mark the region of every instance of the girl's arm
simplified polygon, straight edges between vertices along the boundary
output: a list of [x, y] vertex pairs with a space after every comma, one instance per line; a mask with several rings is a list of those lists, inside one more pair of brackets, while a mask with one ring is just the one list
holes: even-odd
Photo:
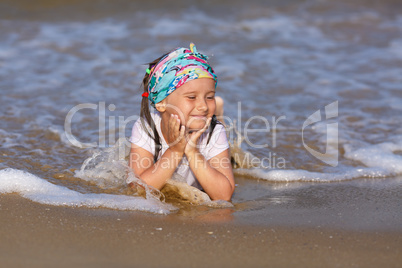
[[141, 179], [147, 184], [150, 185], [159, 190], [161, 190], [166, 183], [166, 181], [170, 179], [181, 160], [184, 154], [177, 153], [168, 148], [159, 160], [154, 164], [154, 158], [152, 154], [146, 150], [133, 144], [132, 144], [130, 156], [129, 166], [133, 169], [135, 175]]
[[180, 162], [184, 154], [184, 147], [186, 146], [186, 142], [184, 138], [184, 134], [185, 128], [180, 126], [180, 122], [178, 118], [174, 116], [172, 116], [169, 121], [169, 134], [168, 132], [167, 142], [173, 146], [170, 146], [156, 163], [153, 162], [154, 157], [150, 152], [136, 145], [132, 144], [129, 163], [130, 168], [132, 168], [135, 174], [146, 183], [159, 190], [166, 184], [166, 181], [170, 179]]
[[212, 200], [223, 200], [230, 201], [232, 195], [234, 191], [235, 185], [234, 178], [231, 165], [229, 153], [229, 148], [221, 153], [207, 161], [203, 155], [199, 152], [195, 152], [187, 154], [187, 159], [188, 157], [190, 167], [194, 174], [197, 179], [207, 194], [208, 194]]
[[211, 120], [209, 119], [204, 128], [195, 133], [191, 134], [191, 135], [185, 149], [185, 153], [189, 161], [189, 165], [195, 176], [207, 194], [209, 195], [212, 200], [223, 200], [230, 201], [232, 195], [234, 191], [235, 185], [229, 153], [229, 149], [228, 149], [213, 157], [207, 161], [203, 155], [199, 151], [196, 145], [198, 140], [202, 133], [204, 133], [209, 126]]

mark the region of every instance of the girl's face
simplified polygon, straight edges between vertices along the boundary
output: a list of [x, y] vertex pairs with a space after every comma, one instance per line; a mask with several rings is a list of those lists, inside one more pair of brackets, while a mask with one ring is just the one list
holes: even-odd
[[215, 101], [215, 80], [208, 78], [199, 78], [185, 83], [169, 95], [166, 99], [166, 111], [167, 115], [174, 114], [179, 116], [182, 125], [185, 125], [188, 131], [192, 131], [201, 129], [205, 126], [206, 120], [214, 115], [216, 106]]

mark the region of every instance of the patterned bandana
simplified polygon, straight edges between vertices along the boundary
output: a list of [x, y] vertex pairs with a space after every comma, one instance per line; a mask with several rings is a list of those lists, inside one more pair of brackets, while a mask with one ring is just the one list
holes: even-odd
[[190, 49], [184, 48], [179, 48], [171, 52], [159, 61], [150, 71], [148, 87], [148, 98], [151, 102], [151, 106], [155, 107], [155, 104], [163, 100], [175, 90], [185, 83], [198, 78], [210, 78], [214, 79], [216, 88], [217, 82], [217, 77], [212, 68], [207, 61], [208, 57], [198, 52], [197, 51], [195, 46], [192, 42], [190, 45]]

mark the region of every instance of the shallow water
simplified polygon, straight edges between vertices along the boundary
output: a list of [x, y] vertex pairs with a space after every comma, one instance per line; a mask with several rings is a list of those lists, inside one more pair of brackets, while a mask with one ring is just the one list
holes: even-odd
[[[115, 145], [118, 139], [129, 137], [133, 122], [139, 117], [141, 79], [145, 71], [145, 63], [176, 47], [195, 42], [199, 51], [208, 55], [219, 78], [218, 94], [225, 99], [226, 124], [234, 124], [237, 132], [247, 137], [240, 147], [256, 156], [260, 167], [236, 169], [235, 173], [239, 182], [233, 200], [237, 213], [262, 211], [270, 204], [297, 200], [291, 196], [300, 194], [298, 204], [314, 197], [320, 199], [318, 189], [333, 190], [338, 185], [349, 185], [361, 189], [376, 187], [400, 189], [402, 169], [402, 19], [402, 5], [394, 0], [368, 5], [363, 1], [271, 1], [251, 1], [246, 5], [242, 1], [184, 2], [174, 6], [161, 2], [158, 8], [137, 1], [116, 1], [109, 3], [94, 1], [2, 1], [0, 5], [0, 86], [1, 94], [0, 117], [0, 193], [16, 192], [26, 197], [33, 193], [32, 200], [59, 205], [104, 207], [104, 195], [114, 200], [112, 208], [141, 210], [159, 213], [177, 212], [178, 204], [172, 205], [135, 195], [127, 189], [121, 175], [111, 174], [124, 159], [124, 155], [115, 155], [107, 161], [108, 167], [93, 167], [89, 179], [78, 172], [85, 161], [97, 152], [104, 153]], [[65, 199], [50, 196], [54, 184]], [[343, 190], [330, 200], [349, 197]], [[236, 142], [236, 133], [232, 129], [228, 133], [232, 143]], [[91, 148], [78, 148], [76, 144], [92, 144]], [[395, 191], [393, 202], [397, 202], [401, 191]], [[305, 188], [313, 189], [307, 194], [301, 194]], [[71, 136], [66, 131], [66, 126], [71, 126]]]

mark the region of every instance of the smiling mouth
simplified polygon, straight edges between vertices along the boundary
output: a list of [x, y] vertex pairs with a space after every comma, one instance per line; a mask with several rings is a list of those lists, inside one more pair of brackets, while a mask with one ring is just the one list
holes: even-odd
[[191, 117], [198, 119], [206, 119], [206, 115], [192, 115]]
[[207, 117], [205, 116], [191, 116], [189, 120], [189, 122], [196, 122], [198, 123], [203, 122], [203, 123], [207, 122]]

